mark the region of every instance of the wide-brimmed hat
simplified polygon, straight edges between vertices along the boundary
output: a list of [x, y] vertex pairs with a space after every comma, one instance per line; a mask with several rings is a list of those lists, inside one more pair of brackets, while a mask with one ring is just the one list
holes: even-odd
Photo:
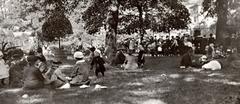
[[201, 61], [207, 61], [207, 57], [208, 56], [205, 55], [201, 56]]
[[84, 58], [84, 56], [82, 52], [78, 51], [74, 53], [74, 58]]
[[100, 53], [98, 51], [94, 51], [94, 56], [100, 56]]

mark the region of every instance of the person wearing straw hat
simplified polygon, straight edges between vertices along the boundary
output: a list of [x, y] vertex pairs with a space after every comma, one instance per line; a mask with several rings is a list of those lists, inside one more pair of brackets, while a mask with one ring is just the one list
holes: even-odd
[[1, 66], [0, 71], [0, 78], [1, 82], [0, 83], [3, 85], [5, 85], [5, 82], [4, 82], [7, 77], [8, 79], [9, 75], [9, 67], [5, 62], [3, 58], [3, 54], [1, 50], [0, 53], [0, 68]]
[[82, 52], [78, 51], [74, 53], [74, 58], [77, 60], [76, 63], [73, 68], [73, 73], [72, 71], [71, 76], [72, 80], [70, 82], [71, 85], [77, 86], [84, 85], [88, 85], [90, 84], [89, 73], [90, 65], [84, 60], [84, 56]]

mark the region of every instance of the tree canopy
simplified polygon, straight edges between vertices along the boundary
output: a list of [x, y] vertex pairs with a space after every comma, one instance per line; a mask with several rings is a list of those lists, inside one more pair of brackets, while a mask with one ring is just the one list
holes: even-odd
[[207, 16], [216, 16], [218, 19], [216, 27], [216, 29], [217, 43], [221, 44], [223, 41], [224, 37], [225, 37], [230, 34], [228, 31], [233, 32], [240, 31], [235, 29], [240, 27], [239, 25], [237, 26], [236, 24], [239, 24], [239, 18], [236, 17], [239, 17], [235, 15], [239, 14], [239, 9], [238, 11], [240, 4], [240, 0], [204, 0], [202, 4], [203, 8], [203, 12], [207, 12]]
[[[170, 30], [177, 29], [185, 29], [190, 21], [188, 9], [179, 1], [181, 0], [170, 0], [172, 1], [164, 0], [117, 0], [118, 2], [120, 15], [119, 13], [119, 22], [120, 22], [119, 26], [120, 28], [119, 33], [134, 33], [142, 29], [144, 30], [149, 29], [150, 29], [157, 32], [169, 32]], [[83, 16], [84, 21], [86, 21], [86, 23], [85, 27], [90, 34], [98, 32], [100, 28], [106, 24], [107, 17], [109, 13], [109, 7], [111, 6], [111, 2], [108, 0], [95, 0], [89, 8], [84, 12]]]

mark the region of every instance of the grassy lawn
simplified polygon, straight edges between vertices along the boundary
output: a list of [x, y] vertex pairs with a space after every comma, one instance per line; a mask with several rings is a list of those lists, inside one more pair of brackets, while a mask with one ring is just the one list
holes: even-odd
[[[106, 76], [102, 79], [100, 83], [92, 82], [90, 88], [82, 89], [75, 87], [70, 89], [60, 90], [56, 90], [44, 89], [36, 91], [23, 91], [16, 89], [2, 89], [0, 93], [0, 100], [1, 104], [240, 104], [240, 80], [238, 71], [230, 71], [228, 69], [224, 69], [224, 71], [198, 71], [194, 69], [190, 70], [183, 70], [177, 68], [180, 57], [162, 57], [160, 58], [147, 58], [147, 62], [145, 67], [143, 70], [133, 71], [124, 71], [115, 69], [111, 69], [106, 72]], [[104, 85], [108, 87], [107, 89], [94, 89], [96, 84]], [[27, 93], [30, 96], [27, 98], [22, 98], [22, 95]]]

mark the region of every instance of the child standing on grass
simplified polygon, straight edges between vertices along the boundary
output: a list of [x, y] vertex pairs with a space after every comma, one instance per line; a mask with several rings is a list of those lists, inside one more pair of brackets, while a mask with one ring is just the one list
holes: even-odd
[[145, 62], [144, 52], [144, 48], [142, 44], [140, 44], [139, 49], [138, 58], [137, 59], [137, 63], [139, 68], [142, 68]]
[[94, 53], [94, 57], [92, 61], [91, 65], [95, 67], [95, 74], [98, 78], [98, 73], [99, 73], [103, 74], [101, 75], [104, 76], [105, 69], [106, 71], [104, 64], [105, 64], [105, 60], [104, 62], [103, 58], [100, 57], [100, 53], [96, 51]]

